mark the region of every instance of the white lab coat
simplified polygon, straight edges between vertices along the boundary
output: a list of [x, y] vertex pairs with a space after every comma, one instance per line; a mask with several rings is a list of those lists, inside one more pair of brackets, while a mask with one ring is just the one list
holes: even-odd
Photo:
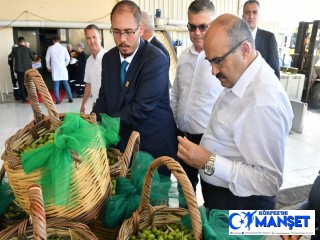
[[59, 43], [55, 43], [47, 49], [46, 58], [46, 65], [49, 71], [50, 69], [52, 73], [52, 79], [55, 81], [68, 80], [68, 71], [66, 67], [70, 61], [70, 57], [68, 52], [66, 48], [64, 47]]

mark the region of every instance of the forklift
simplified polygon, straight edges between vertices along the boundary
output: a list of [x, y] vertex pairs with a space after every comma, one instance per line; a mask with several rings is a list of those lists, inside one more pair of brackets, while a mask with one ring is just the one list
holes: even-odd
[[312, 22], [299, 22], [298, 32], [296, 36], [295, 50], [292, 56], [292, 62], [291, 66], [297, 68], [299, 73], [306, 75], [301, 101], [307, 103], [310, 108], [320, 109], [320, 56], [320, 19]]

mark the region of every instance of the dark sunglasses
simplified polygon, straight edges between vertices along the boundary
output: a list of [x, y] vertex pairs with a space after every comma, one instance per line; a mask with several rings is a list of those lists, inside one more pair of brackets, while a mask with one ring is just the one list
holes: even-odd
[[217, 57], [210, 59], [206, 58], [204, 58], [210, 62], [210, 64], [214, 64], [216, 67], [221, 68], [222, 64], [222, 62], [225, 58], [236, 50], [244, 41], [249, 40], [249, 38], [247, 38], [241, 41], [233, 47], [226, 53], [221, 57]]
[[189, 23], [187, 25], [188, 31], [192, 32], [196, 31], [197, 27], [198, 28], [200, 32], [204, 32], [208, 29], [209, 25], [207, 24], [203, 24], [196, 26], [198, 25], [194, 25]]

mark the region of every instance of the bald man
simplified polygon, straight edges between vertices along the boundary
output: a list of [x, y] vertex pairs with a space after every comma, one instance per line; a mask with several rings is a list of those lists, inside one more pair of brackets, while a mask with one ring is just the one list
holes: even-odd
[[210, 209], [240, 210], [263, 209], [275, 209], [275, 197], [278, 192], [283, 180], [283, 172], [286, 141], [291, 128], [293, 115], [289, 99], [281, 84], [272, 69], [255, 49], [254, 41], [250, 29], [244, 20], [232, 14], [223, 14], [212, 22], [204, 38], [204, 47], [206, 58], [211, 64], [212, 72], [220, 81], [225, 88], [219, 97], [213, 109], [209, 123], [199, 145], [194, 144], [186, 138], [179, 137], [178, 157], [191, 166], [198, 169], [201, 177], [204, 206]]

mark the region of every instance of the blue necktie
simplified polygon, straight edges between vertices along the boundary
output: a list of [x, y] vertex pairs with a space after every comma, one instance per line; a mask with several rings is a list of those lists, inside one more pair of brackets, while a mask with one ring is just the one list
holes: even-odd
[[123, 87], [125, 79], [126, 73], [126, 68], [128, 64], [128, 62], [124, 60], [121, 64], [120, 73], [121, 86]]

